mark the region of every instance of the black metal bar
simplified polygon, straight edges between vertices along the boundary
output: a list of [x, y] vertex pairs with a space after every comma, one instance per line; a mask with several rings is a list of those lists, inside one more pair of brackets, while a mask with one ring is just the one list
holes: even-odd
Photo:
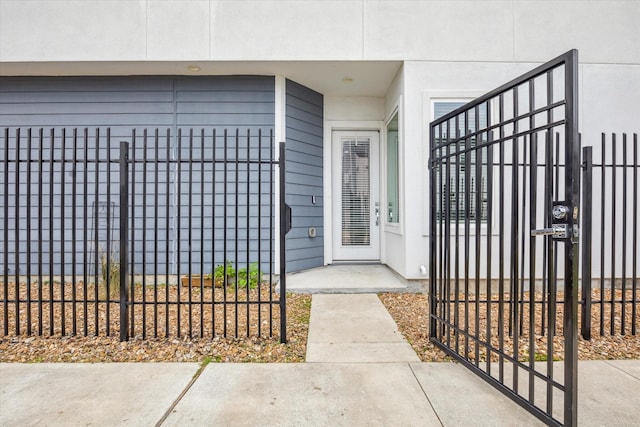
[[4, 265], [3, 278], [4, 297], [3, 306], [3, 332], [5, 336], [9, 334], [9, 314], [8, 303], [9, 299], [8, 294], [8, 268], [9, 260], [8, 256], [9, 252], [8, 246], [9, 238], [9, 192], [9, 150], [10, 146], [9, 141], [9, 128], [5, 128], [4, 135], [4, 146], [5, 150], [4, 167], [4, 196], [3, 200], [4, 212], [4, 242], [3, 267]]
[[53, 268], [54, 240], [53, 235], [54, 231], [54, 167], [55, 135], [53, 127], [50, 131], [50, 146], [49, 179], [49, 302], [49, 335], [54, 335], [54, 297], [53, 293], [54, 287], [54, 272]]
[[250, 152], [250, 130], [247, 128], [246, 169], [247, 174], [246, 191], [246, 270], [246, 281], [247, 279], [246, 288], [246, 299], [247, 303], [246, 312], [246, 336], [249, 337], [250, 333], [250, 308], [249, 304], [250, 300], [251, 277], [250, 258], [250, 239], [251, 235], [250, 230], [250, 201], [251, 165], [250, 161], [251, 157]]
[[612, 175], [611, 184], [611, 195], [612, 199], [611, 210], [611, 251], [610, 255], [611, 267], [610, 291], [611, 295], [609, 300], [610, 306], [610, 334], [615, 335], [615, 291], [616, 285], [615, 281], [616, 275], [616, 249], [615, 245], [616, 239], [617, 201], [616, 192], [617, 192], [616, 181], [617, 180], [616, 173], [617, 160], [616, 155], [616, 149], [617, 139], [615, 133], [611, 135], [612, 139], [611, 143], [612, 153], [611, 171]]
[[66, 173], [65, 167], [66, 159], [66, 141], [67, 143], [66, 129], [62, 128], [61, 155], [61, 174], [60, 213], [60, 294], [61, 330], [61, 334], [66, 336], [66, 318], [65, 289], [66, 285], [65, 270], [65, 256], [66, 250], [65, 233], [65, 223], [66, 215], [65, 211], [66, 201], [66, 193], [65, 189]]
[[110, 128], [107, 128], [107, 179], [106, 191], [107, 203], [107, 215], [106, 234], [107, 238], [106, 245], [106, 259], [102, 267], [106, 266], [107, 273], [102, 275], [106, 280], [106, 335], [110, 337], [111, 288], [111, 264], [112, 260], [111, 235], [111, 135]]
[[[258, 177], [257, 214], [258, 228], [257, 243], [258, 251], [257, 255], [259, 268], [262, 272], [262, 205], [263, 198], [262, 191], [262, 129], [258, 129]], [[258, 290], [257, 299], [258, 303], [257, 324], [257, 331], [258, 337], [262, 337], [262, 298], [261, 296], [263, 287], [261, 277], [258, 282]]]
[[[170, 128], [167, 128], [166, 133], [166, 189], [165, 208], [166, 212], [165, 221], [166, 221], [165, 230], [165, 283], [165, 335], [167, 338], [170, 334], [170, 311], [169, 307], [170, 291], [170, 229], [169, 225], [170, 211], [170, 198], [171, 154], [171, 132]], [[179, 282], [176, 287], [179, 291]]]
[[76, 284], [77, 274], [76, 276], [77, 254], [77, 220], [76, 216], [77, 208], [77, 169], [78, 165], [77, 158], [77, 142], [78, 144], [77, 128], [73, 128], [73, 141], [72, 178], [72, 261], [72, 335], [77, 336], [77, 320], [76, 303], [77, 299]]
[[437, 222], [433, 219], [436, 217], [436, 182], [438, 169], [435, 162], [436, 153], [435, 149], [436, 145], [434, 127], [429, 127], [429, 139], [431, 151], [431, 160], [429, 163], [429, 179], [430, 193], [429, 215], [430, 217], [429, 230], [429, 322], [428, 326], [429, 330], [429, 337], [433, 339], [437, 337], [436, 330], [437, 330], [436, 313], [436, 270], [436, 226]]
[[88, 282], [89, 254], [88, 213], [88, 128], [85, 127], [83, 131], [83, 151], [84, 155], [83, 160], [83, 234], [82, 240], [83, 258], [83, 332], [83, 336], [88, 336]]
[[286, 226], [286, 184], [285, 180], [286, 174], [286, 156], [285, 143], [280, 141], [279, 148], [279, 179], [280, 201], [279, 205], [280, 231], [280, 302], [280, 343], [287, 343], [286, 304]]
[[[550, 238], [545, 238], [545, 245], [546, 251], [545, 255], [547, 279], [547, 285], [543, 299], [548, 301], [548, 312], [542, 317], [547, 320], [548, 327], [547, 336], [547, 371], [550, 379], [546, 383], [546, 412], [551, 418], [553, 413], [553, 394], [554, 388], [552, 382], [554, 377], [553, 358], [553, 347], [556, 324], [556, 265], [555, 261], [556, 255], [556, 243]], [[556, 169], [554, 161], [554, 138], [552, 132], [548, 132], [545, 136], [545, 227], [550, 227], [552, 220], [552, 198], [554, 195], [554, 183], [557, 189], [557, 180], [554, 182], [554, 168]]]
[[565, 341], [564, 382], [565, 387], [564, 416], [563, 421], [566, 426], [577, 426], [578, 410], [578, 350], [577, 339], [578, 331], [577, 304], [579, 253], [578, 239], [573, 233], [574, 226], [579, 228], [580, 176], [579, 168], [580, 158], [580, 152], [578, 130], [578, 53], [576, 49], [569, 51], [565, 64], [565, 117], [567, 121], [565, 125], [565, 185], [567, 185], [566, 198], [571, 214], [568, 223], [571, 237], [565, 244], [565, 275], [564, 330]]
[[[205, 144], [205, 132], [203, 127], [200, 134], [201, 149], [200, 152], [200, 299], [199, 297], [200, 305], [200, 338], [204, 337], [204, 279], [205, 275], [204, 270], [204, 219], [205, 221], [204, 212], [204, 199], [205, 161], [204, 163], [205, 152], [204, 148]], [[212, 283], [212, 289], [215, 287]]]
[[[494, 174], [494, 164], [493, 155], [494, 147], [490, 146], [487, 150], [487, 199], [486, 203], [487, 209], [487, 231], [486, 246], [487, 262], [487, 276], [486, 280], [487, 286], [486, 292], [487, 296], [487, 301], [485, 309], [487, 318], [486, 323], [486, 341], [492, 344], [492, 324], [493, 286], [492, 282], [493, 278], [492, 272], [493, 268], [492, 252], [493, 226], [493, 196]], [[492, 352], [491, 346], [487, 346], [486, 370], [491, 377]], [[487, 122], [491, 123], [490, 105], [488, 102], [487, 107]], [[488, 133], [487, 137], [490, 142], [492, 139], [492, 133]]]
[[605, 276], [605, 216], [606, 178], [606, 137], [603, 132], [601, 135], [601, 153], [602, 158], [601, 163], [602, 163], [601, 174], [601, 187], [602, 195], [600, 209], [601, 214], [600, 229], [600, 303], [599, 305], [600, 309], [599, 318], [600, 330], [599, 332], [601, 336], [604, 335], [604, 304], [605, 286], [604, 287]]
[[235, 296], [234, 300], [235, 304], [234, 317], [235, 317], [234, 330], [234, 337], [238, 338], [238, 294], [239, 276], [238, 278], [239, 270], [239, 238], [238, 234], [239, 210], [239, 133], [239, 129], [236, 129], [235, 134], [235, 147], [234, 170], [234, 191], [235, 195], [234, 212], [234, 227], [235, 231], [234, 236], [234, 261], [236, 265], [235, 272], [235, 282], [234, 286], [235, 290]]
[[[131, 223], [129, 227], [131, 234], [122, 235], [122, 228], [121, 231], [121, 238], [130, 239], [130, 252], [131, 250], [130, 260], [131, 264], [129, 268], [131, 274], [130, 301], [135, 302], [135, 279], [134, 275], [136, 254], [135, 245], [136, 238], [135, 223], [136, 216], [135, 211], [137, 194], [136, 193], [136, 145], [137, 137], [135, 128], [132, 129], [130, 162], [127, 162], [127, 167], [130, 168], [131, 174], [130, 182], [131, 186], [130, 193], [127, 195], [130, 196], [129, 204], [131, 209], [130, 212]], [[130, 329], [129, 336], [135, 336], [135, 311], [132, 304], [127, 325]], [[144, 316], [145, 309], [143, 304], [143, 315]], [[122, 282], [119, 283], [122, 287]]]
[[[142, 258], [141, 262], [142, 274], [142, 289], [141, 293], [142, 305], [142, 338], [146, 340], [147, 334], [147, 301], [146, 297], [147, 287], [147, 197], [147, 179], [148, 139], [148, 131], [144, 128], [143, 135], [143, 166], [142, 201]], [[131, 288], [131, 301], [135, 301], [135, 292], [136, 284], [132, 277]], [[132, 330], [132, 336], [136, 336], [133, 330], [135, 323], [133, 319], [134, 310], [132, 310], [132, 318], [131, 322]], [[132, 262], [131, 271], [133, 276], [135, 265], [133, 262], [134, 252], [132, 246]], [[135, 224], [135, 216], [132, 210], [132, 225]], [[132, 193], [136, 193], [135, 185], [132, 185]], [[157, 212], [157, 204], [154, 204], [154, 211]], [[157, 167], [157, 157], [154, 163]], [[133, 175], [135, 178], [135, 169], [133, 169]], [[135, 157], [135, 144], [133, 151]], [[132, 230], [132, 236], [136, 235]], [[158, 273], [154, 270], [154, 275]], [[131, 200], [135, 200], [134, 196]], [[158, 257], [154, 256], [154, 259]]]
[[[39, 336], [43, 335], [43, 251], [43, 238], [44, 234], [43, 227], [43, 183], [44, 179], [43, 175], [44, 153], [44, 132], [43, 128], [40, 128], [38, 134], [38, 219], [38, 296], [38, 334]], [[84, 319], [87, 319], [86, 314]]]
[[638, 186], [638, 135], [634, 133], [633, 138], [634, 140], [633, 145], [634, 149], [633, 168], [633, 232], [632, 242], [633, 240], [632, 285], [632, 297], [633, 301], [632, 308], [632, 331], [632, 335], [636, 335], [637, 331], [638, 316], [637, 312], [638, 300], [638, 291], [637, 287], [638, 283], [637, 267], [638, 259], [638, 194], [639, 191]]
[[[158, 338], [158, 262], [159, 252], [158, 241], [159, 237], [158, 232], [159, 227], [158, 224], [159, 198], [159, 170], [160, 166], [159, 149], [160, 142], [159, 137], [159, 129], [156, 127], [154, 134], [154, 159], [155, 161], [153, 165], [154, 171], [154, 213], [153, 242], [154, 252], [153, 267], [154, 271], [153, 278], [154, 287], [153, 294], [154, 294], [153, 301], [153, 334], [154, 338]], [[165, 228], [168, 229], [168, 217], [165, 224]], [[166, 178], [168, 182], [168, 174]]]
[[95, 135], [95, 162], [94, 195], [94, 234], [94, 307], [94, 314], [95, 336], [99, 335], [99, 252], [99, 187], [100, 180], [99, 177], [100, 161], [99, 163], [100, 153], [100, 133], [99, 128], [96, 128]]
[[[504, 127], [500, 125], [499, 132], [499, 169], [499, 213], [500, 217], [498, 223], [499, 247], [498, 254], [498, 269], [499, 273], [498, 282], [498, 328], [499, 350], [498, 362], [499, 376], [499, 382], [504, 385], [504, 341], [505, 337], [504, 324], [504, 314], [505, 276], [504, 272], [505, 248], [505, 222], [503, 217], [505, 216], [505, 162], [506, 158], [505, 151], [505, 145], [503, 140], [504, 134]], [[499, 95], [499, 120], [502, 124], [504, 120], [504, 94]]]
[[177, 321], [176, 337], [181, 337], [181, 329], [182, 323], [181, 319], [182, 305], [181, 297], [182, 287], [180, 274], [181, 268], [181, 254], [182, 250], [181, 245], [181, 231], [182, 227], [181, 218], [181, 214], [182, 206], [181, 202], [182, 186], [182, 129], [178, 127], [176, 143], [177, 157], [176, 197], [176, 242], [177, 247], [176, 260], [176, 273], [177, 281], [176, 285], [177, 289], [176, 295]]
[[[621, 316], [620, 331], [621, 335], [626, 335], [626, 304], [627, 300], [626, 296], [627, 284], [626, 286], [627, 250], [627, 176], [627, 134], [623, 132], [622, 139], [623, 161], [623, 181], [622, 185], [623, 189], [622, 204], [622, 277], [621, 289], [622, 291], [621, 298]], [[612, 296], [615, 296], [615, 286], [612, 286]]]
[[32, 284], [31, 265], [31, 192], [31, 181], [32, 147], [32, 129], [29, 127], [27, 135], [27, 194], [26, 201], [27, 213], [25, 216], [26, 222], [26, 270], [26, 281], [27, 293], [26, 297], [27, 323], [27, 335], [31, 335], [32, 331], [32, 318], [31, 314], [32, 310], [31, 289]]
[[[451, 161], [445, 162], [447, 172], [443, 172], [443, 167], [438, 167], [439, 177], [439, 187], [436, 191], [443, 195], [440, 198], [440, 213], [444, 212], [444, 216], [440, 221], [439, 227], [440, 229], [438, 241], [440, 250], [439, 265], [441, 279], [437, 291], [437, 297], [434, 301], [434, 306], [439, 307], [440, 313], [440, 317], [449, 320], [451, 308], [449, 286], [450, 288], [451, 273], [450, 269], [451, 263], [451, 249], [450, 245], [451, 221], [451, 198], [452, 194], [451, 187]], [[451, 337], [451, 328], [447, 328], [447, 345], [450, 345]], [[439, 138], [442, 138], [442, 126], [438, 126]], [[451, 145], [447, 144], [445, 149], [448, 155]], [[449, 134], [450, 122], [447, 122], [447, 138]], [[459, 260], [457, 251], [454, 255], [455, 261]], [[447, 246], [443, 247], [443, 242], [447, 242]], [[439, 147], [438, 152], [443, 150]]]
[[[464, 183], [464, 204], [465, 208], [464, 227], [464, 242], [465, 260], [470, 260], [470, 220], [471, 206], [470, 202], [471, 196], [471, 155], [470, 151], [471, 147], [471, 140], [467, 135], [469, 117], [468, 110], [464, 112], [464, 126], [463, 135], [466, 153], [464, 158], [465, 160]], [[465, 296], [464, 301], [464, 354], [467, 359], [469, 356], [469, 343], [470, 339], [469, 332], [469, 319], [470, 315], [469, 308], [469, 285], [470, 263], [465, 261], [464, 268], [464, 292]]]
[[192, 265], [193, 261], [192, 257], [193, 251], [193, 130], [192, 127], [189, 131], [189, 144], [188, 173], [188, 253], [188, 318], [189, 331], [188, 336], [193, 338], [193, 297], [191, 281], [193, 277], [192, 272]]
[[582, 244], [582, 293], [581, 316], [581, 334], [583, 339], [587, 340], [591, 340], [591, 324], [592, 302], [591, 294], [592, 280], [592, 227], [593, 223], [592, 200], [593, 193], [592, 184], [593, 166], [592, 147], [583, 147], [583, 154], [582, 201], [582, 209], [583, 217], [581, 238]]
[[[215, 200], [216, 192], [216, 163], [217, 135], [216, 130], [214, 127], [212, 138], [212, 178], [210, 183], [212, 203], [212, 216], [211, 239], [212, 248], [211, 251], [211, 264], [214, 283], [216, 280], [215, 275], [216, 231], [215, 232], [216, 225], [216, 198]], [[216, 337], [215, 305], [216, 307], [215, 300], [216, 294], [215, 289], [215, 282], [211, 288], [211, 313], [212, 337]], [[225, 291], [224, 278], [223, 279], [223, 293]]]
[[[512, 316], [509, 321], [509, 326], [513, 335], [513, 353], [514, 357], [518, 358], [519, 350], [519, 329], [515, 324], [519, 316], [519, 308], [517, 303], [519, 299], [518, 291], [519, 271], [519, 244], [518, 234], [519, 224], [518, 192], [519, 182], [519, 140], [515, 137], [512, 149], [512, 166], [513, 170], [512, 177], [512, 209], [511, 232], [511, 296], [510, 294]], [[513, 389], [516, 394], [518, 393], [518, 365], [513, 363]], [[513, 90], [513, 114], [515, 118], [518, 114], [518, 91], [515, 87]], [[513, 133], [518, 133], [518, 124], [516, 121], [513, 126]]]
[[[460, 152], [460, 129], [459, 118], [457, 115], [454, 123], [455, 129], [455, 144], [454, 149], [456, 153], [455, 161], [456, 163], [456, 202], [455, 225], [456, 229], [455, 246], [454, 273], [454, 306], [453, 323], [456, 328], [460, 327], [460, 310], [458, 310], [460, 302], [460, 228], [461, 224], [460, 212], [463, 208], [460, 201], [460, 173], [462, 165], [462, 158]], [[461, 334], [456, 334], [456, 352], [460, 351], [460, 342]], [[450, 122], [447, 122], [447, 134], [451, 136]], [[444, 227], [450, 227], [451, 218], [447, 218], [447, 222], [445, 222]], [[445, 242], [445, 251], [449, 252], [447, 248], [449, 248], [449, 244]], [[448, 273], [446, 279], [450, 278]], [[467, 297], [465, 294], [465, 301]]]
[[[269, 162], [269, 171], [270, 203], [269, 202], [270, 210], [270, 215], [269, 219], [270, 225], [269, 230], [269, 254], [270, 276], [270, 280], [269, 284], [270, 288], [269, 297], [269, 336], [273, 337], [273, 292], [271, 291], [273, 288], [273, 278], [275, 270], [274, 259], [274, 229], [276, 225], [274, 213], [275, 198], [274, 185], [274, 162]], [[274, 138], [273, 131], [271, 129], [269, 141], [269, 151], [272, 157], [275, 156]]]
[[223, 137], [223, 150], [224, 166], [223, 170], [224, 174], [223, 183], [223, 261], [223, 320], [223, 336], [227, 338], [227, 296], [228, 286], [227, 263], [227, 251], [228, 217], [228, 203], [227, 199], [228, 177], [228, 133], [226, 128]]
[[[21, 135], [20, 128], [17, 128], [15, 133], [16, 145], [15, 154], [15, 181], [14, 206], [15, 212], [14, 225], [15, 225], [14, 234], [15, 239], [14, 244], [15, 281], [14, 285], [15, 293], [15, 334], [20, 336], [20, 253], [19, 244], [21, 239], [19, 234], [20, 230], [20, 153]], [[64, 310], [62, 313], [64, 320]], [[8, 245], [8, 239], [5, 244]], [[5, 296], [8, 300], [8, 295]]]
[[[479, 367], [480, 359], [480, 278], [481, 271], [480, 267], [481, 239], [482, 203], [482, 187], [481, 183], [482, 177], [482, 153], [486, 148], [475, 151], [475, 160], [474, 164], [475, 172], [475, 242], [475, 290], [474, 301], [475, 317], [474, 321], [475, 325], [475, 335], [474, 340], [475, 344], [475, 365]], [[479, 115], [479, 106], [474, 106], [474, 116], [475, 120], [474, 127], [476, 131], [480, 128]], [[476, 144], [481, 141], [481, 137], [477, 136], [474, 142]]]
[[120, 146], [120, 250], [120, 302], [120, 342], [127, 341], [129, 337], [128, 286], [128, 265], [129, 219], [129, 147], [128, 141], [121, 141]]
[[[528, 329], [529, 341], [529, 402], [534, 405], [535, 380], [534, 376], [535, 368], [536, 340], [535, 332], [536, 326], [535, 311], [536, 289], [536, 239], [531, 237], [529, 233], [529, 321]], [[537, 158], [538, 154], [537, 141], [537, 134], [531, 134], [530, 149], [530, 174], [529, 230], [536, 229], [537, 213]], [[532, 106], [534, 105], [533, 94], [533, 82], [530, 86], [530, 101]]]

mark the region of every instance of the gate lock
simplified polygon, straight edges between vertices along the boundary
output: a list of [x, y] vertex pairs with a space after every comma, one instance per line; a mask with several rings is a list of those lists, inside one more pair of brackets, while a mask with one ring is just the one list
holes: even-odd
[[531, 236], [550, 235], [553, 239], [562, 240], [570, 238], [569, 227], [569, 220], [570, 208], [563, 202], [553, 202], [552, 213], [552, 220], [551, 227], [547, 228], [537, 229], [531, 231]]

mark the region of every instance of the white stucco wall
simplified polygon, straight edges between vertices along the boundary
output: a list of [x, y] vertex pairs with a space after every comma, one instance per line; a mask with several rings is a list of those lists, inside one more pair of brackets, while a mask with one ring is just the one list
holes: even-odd
[[[429, 144], [428, 125], [432, 118], [431, 100], [446, 98], [473, 98], [491, 90], [534, 68], [538, 63], [496, 63], [407, 61], [404, 65], [405, 94], [404, 98], [405, 122], [405, 175], [409, 184], [404, 194], [422, 193], [422, 202], [407, 196], [405, 200], [406, 224], [406, 271], [408, 277], [418, 277], [415, 273], [419, 266], [428, 262], [429, 178], [428, 172]], [[640, 65], [581, 64], [579, 70], [579, 129], [582, 135], [583, 145], [594, 145], [594, 156], [600, 156], [600, 132], [617, 133], [640, 131]], [[627, 274], [631, 274], [631, 246], [636, 243], [628, 239]], [[618, 172], [618, 198], [622, 198], [621, 172]], [[594, 181], [594, 193], [602, 193], [599, 183]], [[600, 240], [596, 234], [592, 246], [600, 248]], [[618, 239], [622, 237], [621, 225], [617, 226], [616, 232]], [[620, 224], [623, 214], [619, 211], [615, 220]], [[614, 220], [608, 216], [606, 222], [608, 229]], [[609, 258], [604, 268], [607, 273], [610, 269]], [[622, 162], [622, 155], [618, 149], [618, 163]], [[422, 176], [422, 180], [408, 179], [416, 176]], [[484, 264], [480, 274], [485, 275], [486, 269]], [[597, 225], [601, 219], [598, 215], [594, 220]]]
[[520, 0], [417, 1], [411, 0], [154, 0], [0, 0], [0, 61], [168, 61], [191, 60], [216, 61], [241, 60], [382, 60], [509, 61], [544, 61], [557, 53], [575, 47], [580, 48], [583, 62], [598, 63], [639, 64], [640, 57], [640, 2], [581, 0], [556, 1]]

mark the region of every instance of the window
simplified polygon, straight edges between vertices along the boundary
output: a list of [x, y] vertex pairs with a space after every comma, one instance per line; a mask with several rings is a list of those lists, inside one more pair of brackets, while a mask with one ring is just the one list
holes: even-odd
[[[450, 159], [443, 165], [444, 169], [438, 173], [438, 181], [445, 181], [448, 175], [448, 182], [437, 182], [437, 190], [448, 195], [449, 217], [451, 222], [475, 221], [479, 217], [484, 224], [487, 220], [487, 147], [465, 153], [467, 149], [476, 146], [478, 137], [463, 138], [465, 134], [473, 134], [477, 128], [482, 129], [487, 127], [486, 105], [483, 104], [476, 109], [469, 110], [466, 120], [464, 116], [458, 116], [449, 120], [441, 135], [436, 135], [436, 138], [458, 138], [458, 142], [453, 142], [449, 147]], [[466, 104], [466, 101], [435, 101], [433, 104], [434, 120], [443, 116]], [[444, 204], [439, 204], [438, 209], [438, 218], [442, 218], [444, 214]], [[469, 197], [468, 204], [465, 198], [468, 191]], [[484, 139], [486, 134], [482, 134]]]
[[392, 118], [387, 124], [387, 138], [386, 136], [387, 149], [387, 223], [395, 224], [399, 223], [399, 146], [398, 123], [398, 112], [396, 111]]

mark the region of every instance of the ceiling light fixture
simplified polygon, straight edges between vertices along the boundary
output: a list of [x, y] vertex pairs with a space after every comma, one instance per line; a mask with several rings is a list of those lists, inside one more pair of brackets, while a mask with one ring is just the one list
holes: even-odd
[[187, 67], [189, 71], [195, 72], [199, 72], [201, 69], [201, 67], [197, 65], [192, 64]]
[[353, 82], [353, 78], [348, 76], [344, 77], [343, 76], [342, 81], [343, 83], [347, 83], [348, 84]]

